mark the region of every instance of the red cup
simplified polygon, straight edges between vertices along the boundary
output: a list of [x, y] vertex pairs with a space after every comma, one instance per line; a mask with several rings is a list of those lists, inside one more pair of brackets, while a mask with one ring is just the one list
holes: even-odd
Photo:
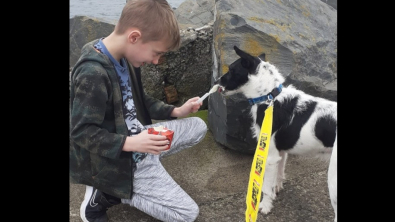
[[149, 134], [162, 135], [166, 136], [169, 141], [169, 145], [167, 149], [165, 150], [169, 150], [171, 145], [174, 133], [174, 131], [170, 130], [163, 126], [158, 126], [160, 127], [154, 127], [148, 128], [148, 132]]

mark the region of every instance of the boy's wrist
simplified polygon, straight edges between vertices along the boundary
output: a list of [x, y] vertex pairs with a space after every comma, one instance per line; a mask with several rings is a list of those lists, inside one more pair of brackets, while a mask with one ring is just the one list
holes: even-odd
[[132, 139], [133, 141], [133, 137], [129, 136], [128, 137], [127, 135], [126, 140], [123, 147], [122, 146], [122, 151], [129, 152], [133, 152], [133, 151], [132, 147], [134, 146], [129, 146], [129, 144], [133, 144]]
[[179, 117], [179, 109], [181, 108], [175, 107], [171, 113], [171, 117]]

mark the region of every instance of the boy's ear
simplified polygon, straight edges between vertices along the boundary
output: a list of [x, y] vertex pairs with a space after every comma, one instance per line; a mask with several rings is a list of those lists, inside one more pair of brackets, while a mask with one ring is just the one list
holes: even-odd
[[133, 30], [129, 33], [128, 37], [128, 41], [132, 43], [136, 43], [139, 38], [141, 38], [141, 32], [138, 30]]

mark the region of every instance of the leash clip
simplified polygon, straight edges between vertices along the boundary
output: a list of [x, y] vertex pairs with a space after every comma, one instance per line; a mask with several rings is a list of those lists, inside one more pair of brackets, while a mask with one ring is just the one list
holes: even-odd
[[272, 106], [273, 104], [274, 98], [270, 92], [267, 96], [267, 99], [263, 102], [269, 106]]
[[268, 99], [264, 102], [269, 106], [273, 106], [273, 104], [274, 100], [272, 99]]

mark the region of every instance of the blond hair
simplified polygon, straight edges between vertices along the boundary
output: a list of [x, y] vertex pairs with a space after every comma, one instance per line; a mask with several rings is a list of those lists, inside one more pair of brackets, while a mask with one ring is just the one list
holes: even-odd
[[142, 35], [142, 40], [144, 43], [150, 41], [166, 41], [169, 50], [177, 50], [180, 46], [180, 35], [178, 23], [172, 9], [166, 0], [128, 0], [123, 9], [120, 18], [117, 23], [114, 30], [116, 34], [124, 34], [130, 27], [138, 28]]

